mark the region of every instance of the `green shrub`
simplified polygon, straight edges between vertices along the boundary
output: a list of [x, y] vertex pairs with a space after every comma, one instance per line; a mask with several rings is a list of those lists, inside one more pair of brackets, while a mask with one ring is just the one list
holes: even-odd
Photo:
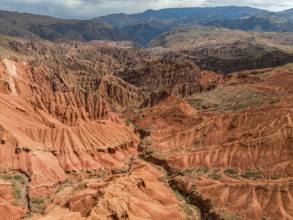
[[37, 197], [35, 198], [31, 198], [30, 203], [31, 210], [34, 212], [40, 213], [43, 212], [44, 208], [45, 210], [45, 199], [42, 197]]
[[216, 172], [212, 172], [212, 173], [208, 175], [210, 177], [214, 179], [215, 180], [219, 180], [223, 177], [218, 173]]
[[139, 124], [135, 124], [135, 130], [137, 131], [141, 129], [141, 126]]
[[125, 124], [126, 126], [130, 126], [131, 122], [132, 123], [130, 119], [126, 119], [128, 120], [125, 120]]
[[15, 199], [21, 199], [22, 197], [20, 188], [15, 184], [13, 182], [12, 187], [12, 194]]
[[278, 175], [272, 175], [271, 178], [273, 180], [279, 179], [281, 177]]
[[11, 205], [16, 206], [21, 206], [21, 204], [19, 200], [12, 200], [11, 203]]
[[30, 213], [25, 213], [27, 214], [22, 215], [20, 219], [28, 219], [33, 217], [34, 216]]
[[201, 141], [197, 139], [195, 139], [193, 143], [195, 146], [200, 146], [201, 145]]
[[165, 182], [165, 180], [163, 176], [159, 176], [161, 177], [157, 177], [157, 180], [161, 182]]
[[184, 175], [186, 176], [188, 176], [192, 175], [195, 170], [194, 168], [189, 168], [185, 170], [184, 171]]
[[237, 170], [233, 168], [228, 168], [224, 170], [224, 172], [228, 177], [233, 178], [238, 178], [239, 177], [238, 170]]
[[73, 185], [73, 183], [72, 182], [68, 182], [66, 183], [58, 186], [58, 187], [56, 191], [56, 194], [62, 191], [66, 188], [74, 186]]
[[21, 182], [25, 179], [24, 178], [22, 175], [18, 174], [5, 174], [1, 176], [1, 180], [2, 179], [6, 181], [11, 181], [15, 180], [16, 181]]
[[263, 178], [263, 174], [261, 170], [257, 169], [249, 169], [247, 170], [243, 173], [242, 173], [241, 177], [248, 179], [254, 179], [252, 180], [259, 179]]
[[18, 200], [22, 198], [21, 188], [22, 186], [25, 182], [24, 176], [20, 174], [16, 173], [11, 173], [9, 174], [5, 174], [1, 176], [1, 179], [11, 182], [12, 186], [12, 195], [14, 198], [14, 199]]
[[189, 196], [188, 195], [185, 199], [188, 204], [192, 203], [191, 202], [191, 200]]
[[191, 208], [187, 205], [185, 205], [187, 204], [183, 205], [183, 209], [187, 216], [192, 216], [193, 212]]
[[204, 167], [202, 168], [201, 168], [198, 170], [204, 173], [208, 173], [209, 171], [209, 167]]

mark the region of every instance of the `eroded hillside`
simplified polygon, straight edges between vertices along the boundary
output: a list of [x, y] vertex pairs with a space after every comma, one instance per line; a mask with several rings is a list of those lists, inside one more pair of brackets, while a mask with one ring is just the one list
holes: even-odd
[[146, 219], [177, 219], [186, 217], [186, 208], [195, 216], [199, 216], [198, 212], [177, 195], [166, 185], [159, 181], [158, 177], [163, 175], [157, 168], [137, 158], [137, 147], [140, 141], [133, 125], [126, 123], [121, 113], [132, 106], [140, 105], [146, 97], [140, 89], [111, 74], [117, 69], [123, 69], [126, 63], [138, 62], [146, 57], [142, 52], [116, 45], [95, 43], [83, 44], [62, 43], [58, 45], [47, 42], [35, 42], [5, 39], [2, 45], [9, 54], [1, 54], [5, 57], [1, 62], [0, 68], [1, 88], [0, 103], [1, 107], [0, 126], [1, 147], [0, 151], [1, 165], [1, 202], [0, 209], [4, 219], [16, 219], [33, 217], [37, 219], [73, 219], [111, 219], [115, 218]]
[[[293, 219], [292, 206], [293, 166], [292, 149], [293, 68], [291, 63], [281, 67], [282, 62], [265, 69], [257, 63], [254, 69], [222, 75], [220, 70], [212, 71], [199, 66], [193, 55], [178, 50], [138, 49], [127, 42], [94, 41], [86, 43], [64, 40], [53, 43], [48, 41], [1, 37], [0, 94], [0, 211], [2, 219], [162, 219]], [[213, 49], [223, 56], [233, 56], [243, 51], [219, 50], [216, 45]], [[226, 62], [230, 69], [237, 68], [234, 59]], [[254, 51], [264, 52], [252, 45]], [[233, 42], [241, 47], [242, 43]]]
[[293, 78], [292, 65], [281, 68], [241, 72], [228, 75], [225, 83], [212, 91], [191, 96], [186, 101], [170, 95], [161, 96], [150, 108], [142, 108], [140, 114], [133, 119], [143, 130], [145, 135], [139, 147], [139, 152], [146, 160], [165, 168], [167, 172], [166, 178], [175, 188], [186, 196], [191, 203], [199, 207], [205, 217], [209, 216], [213, 219], [230, 218], [226, 215], [238, 214], [245, 219], [292, 219], [292, 159], [292, 100], [292, 88]]
[[225, 74], [243, 70], [249, 70], [280, 66], [289, 63], [293, 62], [292, 33], [271, 33], [252, 31], [247, 32], [243, 31], [231, 30], [206, 26], [191, 26], [174, 29], [159, 36], [149, 43], [149, 51], [154, 54], [164, 55], [167, 57], [176, 57], [183, 56], [193, 60], [202, 70], [211, 70], [216, 72]]

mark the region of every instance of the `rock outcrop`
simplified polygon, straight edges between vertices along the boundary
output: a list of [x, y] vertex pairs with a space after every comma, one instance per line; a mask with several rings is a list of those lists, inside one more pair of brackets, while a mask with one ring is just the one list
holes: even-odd
[[51, 218], [74, 219], [131, 219], [178, 219], [186, 217], [183, 209], [178, 203], [175, 194], [171, 192], [163, 183], [156, 179], [162, 175], [157, 169], [140, 161], [136, 161], [132, 166], [128, 175], [119, 175], [108, 178], [101, 178], [98, 180], [92, 180], [85, 183], [81, 183], [77, 186], [68, 187], [58, 193], [53, 201], [51, 206], [46, 209], [44, 217], [38, 218], [42, 220]]
[[195, 64], [190, 61], [186, 59], [174, 59], [161, 59], [140, 64], [135, 65], [129, 68], [124, 71], [117, 74], [120, 77], [126, 81], [142, 89], [147, 92], [154, 91], [158, 89], [165, 89], [172, 94], [184, 97], [192, 94], [211, 90], [216, 87], [219, 82], [222, 78], [214, 72], [206, 71], [201, 71]]

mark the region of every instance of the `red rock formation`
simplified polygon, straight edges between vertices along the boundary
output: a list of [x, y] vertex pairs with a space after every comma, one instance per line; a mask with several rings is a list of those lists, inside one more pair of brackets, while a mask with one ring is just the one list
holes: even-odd
[[[158, 170], [144, 162], [138, 161], [133, 164], [128, 175], [121, 175], [113, 176], [110, 180], [109, 178], [97, 180], [93, 180], [76, 187], [68, 188], [57, 194], [53, 202], [52, 206], [45, 211], [45, 215], [42, 219], [54, 218], [57, 216], [64, 216], [61, 218], [68, 219], [65, 217], [69, 215], [76, 219], [81, 219], [81, 215], [85, 219], [103, 219], [108, 218], [123, 219], [177, 219], [184, 218], [186, 215], [182, 209], [178, 204], [175, 194], [170, 192], [168, 188], [163, 183], [156, 180], [161, 174]], [[68, 202], [68, 208], [66, 206], [68, 198], [70, 198]]]
[[[200, 208], [202, 217], [219, 219], [237, 214], [247, 219], [259, 219], [264, 216], [273, 219], [292, 219], [292, 153], [293, 127], [292, 70], [290, 66], [271, 69], [244, 71], [221, 77], [212, 72], [202, 72], [191, 62], [183, 58], [142, 62], [141, 58], [132, 56], [145, 56], [137, 51], [117, 45], [101, 45], [101, 42], [83, 43], [59, 42], [58, 46], [42, 42], [15, 42], [8, 45], [18, 52], [15, 59], [4, 59], [0, 65], [0, 210], [5, 220], [23, 218], [31, 211], [34, 219], [200, 219], [199, 214], [192, 204]], [[157, 90], [146, 97], [141, 90], [113, 74], [118, 70], [142, 88]], [[166, 169], [160, 171], [149, 164], [154, 163]], [[19, 175], [9, 176], [12, 171], [18, 171]], [[173, 95], [186, 96], [186, 101]], [[137, 159], [139, 155], [149, 162]], [[171, 188], [178, 190], [177, 195]], [[38, 54], [38, 59], [31, 59]], [[141, 135], [141, 141], [136, 132]]]
[[0, 180], [0, 210], [1, 216], [0, 218], [5, 220], [12, 219], [19, 219], [22, 215], [26, 213], [26, 210], [22, 207], [17, 207], [10, 203], [13, 203], [13, 199], [12, 192], [13, 192], [12, 185], [10, 182], [2, 180]]
[[[100, 92], [87, 94], [77, 89], [70, 89], [58, 74], [45, 67], [40, 66], [35, 68], [8, 60], [4, 60], [5, 65], [1, 66], [2, 79], [6, 88], [0, 96], [1, 114], [0, 118], [1, 130], [1, 135], [5, 142], [0, 150], [1, 167], [7, 170], [20, 170], [28, 175], [31, 181], [31, 193], [40, 191], [40, 188], [51, 188], [57, 183], [67, 179], [65, 172], [69, 172], [110, 167], [119, 167], [123, 165], [123, 160], [136, 152], [135, 146], [138, 140], [131, 130], [114, 114], [106, 101], [105, 93], [109, 91], [108, 98], [116, 94], [122, 106], [137, 101], [136, 97], [140, 97], [137, 91], [133, 97], [125, 94], [133, 92], [125, 90], [126, 84], [122, 87], [113, 83], [112, 89], [108, 89], [104, 82]], [[111, 154], [109, 149], [115, 149]]]
[[[186, 215], [181, 206], [185, 203], [178, 200], [174, 194], [161, 182], [156, 178], [162, 174], [157, 170], [144, 163], [137, 163], [128, 175], [132, 159], [136, 154], [139, 139], [132, 126], [126, 126], [119, 114], [131, 105], [139, 105], [144, 100], [144, 96], [140, 90], [117, 77], [109, 74], [101, 75], [87, 79], [90, 84], [82, 86], [64, 75], [53, 67], [37, 63], [18, 62], [6, 58], [0, 65], [0, 79], [1, 83], [0, 104], [1, 113], [0, 118], [0, 172], [18, 171], [24, 174], [28, 179], [27, 188], [29, 195], [31, 207], [16, 207], [10, 204], [7, 195], [11, 196], [11, 190], [5, 195], [0, 208], [5, 214], [4, 219], [17, 219], [24, 216], [29, 211], [35, 211], [39, 208], [47, 207], [44, 213], [38, 211], [46, 219], [57, 218], [61, 219], [72, 218], [81, 219], [85, 217], [98, 219], [108, 217], [122, 219], [127, 216], [131, 219], [175, 219], [182, 218]], [[91, 180], [91, 184], [77, 194], [73, 192], [69, 195], [69, 210], [67, 203], [60, 206], [55, 204], [60, 195], [55, 193], [59, 185], [70, 180], [76, 181], [82, 178], [93, 179], [100, 172], [105, 173], [110, 180], [105, 180], [103, 189], [96, 189], [96, 180]], [[34, 207], [34, 201], [43, 203], [41, 207]], [[72, 78], [75, 73], [79, 77], [78, 73], [70, 72]], [[97, 199], [102, 191], [104, 196]], [[52, 205], [49, 197], [54, 200]]]
[[160, 59], [158, 60], [146, 62], [142, 64], [138, 64], [130, 67], [124, 71], [118, 73], [118, 76], [130, 83], [139, 87], [148, 92], [153, 91], [159, 89], [165, 89], [169, 92], [174, 95], [185, 96], [191, 95], [195, 93], [212, 90], [214, 88], [215, 88], [221, 79], [220, 75], [215, 74], [214, 72], [206, 71], [202, 71], [194, 64], [190, 61], [185, 59]]
[[[227, 81], [221, 89], [238, 86], [246, 86], [255, 90], [269, 93], [263, 100], [266, 105], [258, 109], [253, 106], [249, 109], [231, 112], [198, 112], [192, 108], [185, 101], [175, 97], [169, 96], [151, 107], [143, 110], [141, 118], [137, 118], [137, 122], [142, 128], [147, 130], [149, 135], [141, 145], [142, 154], [155, 163], [162, 165], [172, 173], [181, 172], [182, 180], [174, 182], [175, 186], [200, 207], [205, 199], [210, 197], [212, 204], [207, 211], [216, 211], [219, 215], [223, 213], [238, 214], [248, 219], [259, 219], [263, 216], [274, 219], [289, 219], [293, 217], [292, 206], [292, 180], [293, 162], [292, 151], [293, 141], [292, 131], [293, 126], [292, 121], [293, 116], [291, 83], [292, 79], [292, 71], [280, 67], [279, 69], [262, 71], [252, 73], [248, 72], [237, 73], [227, 77]], [[276, 92], [278, 92], [279, 104], [275, 104]], [[217, 93], [216, 89], [210, 93]]]

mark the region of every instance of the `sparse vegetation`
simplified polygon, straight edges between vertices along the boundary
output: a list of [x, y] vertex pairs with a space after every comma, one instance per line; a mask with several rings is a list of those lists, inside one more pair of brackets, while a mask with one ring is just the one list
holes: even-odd
[[199, 172], [208, 173], [209, 171], [209, 167], [202, 167], [204, 168], [199, 168], [198, 172], [199, 170]]
[[21, 183], [23, 183], [24, 179], [23, 175], [19, 174], [11, 173], [13, 174], [5, 174], [1, 176], [1, 180], [2, 179], [6, 181], [13, 181], [13, 180], [17, 181]]
[[266, 190], [267, 189], [265, 185], [257, 185], [256, 188], [256, 190]]
[[290, 71], [293, 71], [293, 63], [289, 63], [291, 64], [287, 64], [285, 67]]
[[190, 209], [189, 205], [185, 204], [183, 205], [183, 209], [187, 216], [192, 216], [193, 212], [191, 208]]
[[156, 151], [157, 152], [153, 152], [152, 155], [154, 158], [163, 159], [163, 160], [167, 159], [167, 153], [166, 152]]
[[222, 178], [221, 174], [220, 174], [215, 170], [213, 170], [212, 173], [211, 173], [207, 175], [215, 180], [220, 180]]
[[6, 181], [11, 182], [12, 186], [12, 196], [13, 196], [15, 200], [14, 201], [15, 204], [19, 205], [19, 201], [18, 200], [22, 199], [22, 195], [21, 188], [24, 183], [25, 185], [25, 180], [23, 175], [20, 174], [15, 172], [16, 173], [11, 173], [2, 175], [1, 178], [2, 179]]
[[35, 198], [31, 198], [30, 203], [31, 209], [33, 212], [42, 213], [45, 207], [45, 198], [43, 197], [37, 197]]
[[63, 191], [65, 188], [72, 187], [73, 186], [73, 182], [70, 181], [68, 182], [58, 186], [57, 191], [56, 189], [56, 194], [58, 194], [58, 193]]
[[238, 170], [237, 170], [234, 168], [226, 168], [224, 171], [224, 172], [228, 177], [237, 179], [238, 178], [239, 178]]
[[127, 119], [126, 121], [125, 119], [125, 124], [126, 126], [130, 126], [131, 122], [132, 124], [131, 120]]
[[202, 176], [199, 172], [197, 175], [197, 179], [200, 180], [202, 180]]
[[195, 147], [196, 146], [198, 147], [201, 146], [201, 141], [197, 139], [195, 139], [193, 143]]
[[137, 130], [137, 131], [141, 129], [141, 126], [139, 124], [135, 124], [135, 130]]
[[165, 180], [163, 176], [159, 176], [161, 177], [157, 177], [157, 180], [161, 182], [165, 182]]
[[157, 128], [153, 125], [151, 125], [147, 127], [146, 130], [149, 131], [155, 130]]
[[21, 191], [19, 187], [19, 186], [14, 183], [12, 185], [12, 194], [15, 199], [21, 199], [22, 198]]
[[150, 139], [150, 137], [146, 137], [142, 139], [141, 144], [147, 146], [153, 145], [152, 144], [152, 143]]
[[195, 170], [194, 168], [189, 168], [185, 170], [184, 171], [184, 176], [188, 176], [192, 175]]
[[11, 201], [11, 205], [16, 206], [20, 206], [21, 204], [19, 200], [15, 200], [15, 199]]
[[34, 216], [30, 213], [25, 213], [27, 214], [22, 215], [20, 219], [28, 219], [33, 217]]
[[[174, 50], [169, 50], [168, 45], [164, 48], [145, 48], [141, 50], [134, 45], [128, 50], [140, 53], [128, 52], [127, 48], [116, 47], [114, 43], [110, 48], [102, 46], [109, 41], [79, 42], [63, 41], [43, 43], [38, 39], [19, 44], [17, 40], [9, 41], [9, 48], [32, 56], [33, 61], [11, 57], [15, 62], [19, 74], [9, 74], [8, 68], [4, 69], [1, 83], [3, 114], [1, 118], [1, 129], [0, 148], [6, 150], [3, 155], [13, 156], [16, 161], [20, 158], [23, 163], [11, 164], [4, 160], [0, 170], [18, 169], [22, 173], [12, 172], [0, 176], [3, 187], [9, 194], [7, 204], [14, 204], [16, 210], [23, 214], [20, 219], [51, 217], [62, 218], [63, 213], [76, 214], [85, 218], [94, 218], [100, 214], [107, 214], [107, 218], [130, 218], [143, 213], [152, 215], [150, 205], [158, 218], [168, 218], [171, 210], [175, 219], [184, 216], [188, 219], [220, 219], [221, 212], [226, 220], [240, 220], [242, 214], [251, 218], [260, 218], [267, 212], [270, 219], [286, 216], [290, 208], [285, 202], [291, 182], [290, 171], [287, 166], [290, 161], [290, 134], [292, 99], [291, 76], [291, 71], [283, 72], [285, 67], [251, 70], [263, 64], [277, 66], [280, 61], [292, 60], [293, 54], [278, 53], [278, 44], [273, 48], [262, 46], [256, 41], [262, 34], [235, 31], [233, 36], [228, 35], [234, 31], [225, 31], [212, 27], [203, 28], [193, 27], [195, 38], [191, 36], [189, 42], [184, 40], [185, 28], [179, 28], [180, 32], [161, 35], [172, 38], [173, 34], [181, 38], [175, 39]], [[131, 203], [140, 200], [148, 204], [131, 210]], [[148, 97], [141, 93], [147, 87], [157, 92]], [[133, 29], [143, 32], [149, 25], [139, 24]], [[19, 97], [13, 97], [11, 86], [15, 83]], [[225, 75], [233, 68], [238, 71], [247, 66], [247, 70]], [[202, 215], [197, 215], [196, 205], [201, 208]], [[274, 210], [264, 210], [271, 204], [275, 205]], [[213, 72], [212, 68], [218, 65], [220, 71]], [[46, 194], [53, 194], [57, 194], [51, 200]], [[182, 22], [189, 23], [189, 19], [182, 18]], [[62, 182], [67, 177], [74, 181]], [[195, 110], [183, 100], [188, 100]], [[166, 28], [173, 26], [167, 21]], [[19, 123], [18, 118], [27, 118]], [[24, 214], [26, 209], [33, 212]], [[282, 148], [280, 153], [275, 147]], [[151, 11], [145, 14], [155, 14]], [[28, 96], [32, 90], [33, 96]], [[264, 180], [250, 181], [265, 178]]]
[[244, 85], [241, 87], [235, 87], [227, 85], [226, 86], [217, 88], [211, 91], [203, 93], [195, 94], [191, 96], [186, 99], [192, 106], [203, 111], [237, 111], [242, 109], [251, 108], [256, 108], [261, 106], [266, 103], [260, 101], [266, 94], [252, 90], [249, 86]]
[[257, 169], [249, 169], [245, 171], [243, 171], [245, 172], [241, 174], [241, 177], [248, 179], [250, 179], [254, 180], [263, 178], [263, 172], [261, 170]]
[[271, 178], [273, 180], [279, 179], [281, 177], [278, 175], [272, 175]]

